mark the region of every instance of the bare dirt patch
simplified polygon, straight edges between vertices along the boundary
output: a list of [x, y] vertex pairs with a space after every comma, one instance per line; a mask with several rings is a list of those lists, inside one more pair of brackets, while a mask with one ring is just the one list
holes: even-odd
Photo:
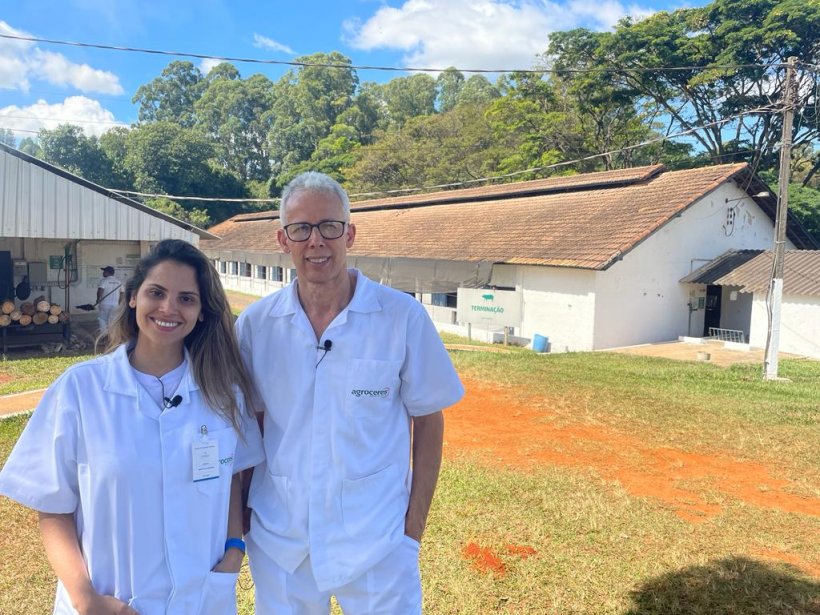
[[692, 523], [702, 522], [719, 514], [723, 508], [706, 497], [706, 489], [717, 491], [729, 499], [755, 506], [805, 514], [820, 517], [820, 499], [794, 494], [791, 481], [778, 477], [778, 471], [763, 464], [740, 460], [724, 454], [703, 454], [665, 447], [656, 447], [626, 433], [604, 426], [567, 421], [566, 416], [551, 415], [536, 404], [529, 405], [508, 396], [501, 390], [479, 381], [467, 381], [465, 399], [448, 411], [444, 454], [455, 456], [464, 451], [473, 453], [486, 462], [519, 469], [532, 469], [542, 464], [548, 464], [591, 469], [604, 478], [616, 481], [633, 496], [654, 499], [671, 508], [679, 518]]
[[32, 410], [37, 406], [44, 392], [43, 390], [10, 395], [0, 397], [0, 416]]

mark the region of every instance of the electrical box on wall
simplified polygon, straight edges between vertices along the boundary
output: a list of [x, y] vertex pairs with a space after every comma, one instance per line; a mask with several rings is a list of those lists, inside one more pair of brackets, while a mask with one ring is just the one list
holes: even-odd
[[28, 275], [28, 263], [24, 260], [13, 260], [13, 273], [16, 278], [22, 278]]
[[47, 264], [44, 262], [28, 262], [28, 268], [29, 284], [32, 286], [41, 286], [46, 284], [47, 280]]

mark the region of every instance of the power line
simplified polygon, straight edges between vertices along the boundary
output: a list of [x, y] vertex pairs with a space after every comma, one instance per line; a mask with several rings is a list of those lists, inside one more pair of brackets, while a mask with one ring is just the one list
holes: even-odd
[[40, 130], [31, 130], [11, 127], [5, 126], [0, 126], [0, 129], [8, 130], [14, 132], [23, 132], [33, 134], [39, 134]]
[[235, 202], [239, 203], [260, 202], [267, 202], [278, 203], [280, 198], [266, 198], [262, 199], [252, 198], [230, 198], [208, 197], [184, 196], [173, 195], [154, 193], [147, 193], [134, 191], [105, 188], [110, 191], [124, 196], [133, 195], [151, 198], [166, 198], [172, 200], [188, 200], [197, 201], [220, 202]]
[[106, 124], [115, 126], [128, 127], [128, 125], [122, 122], [102, 120], [88, 120], [68, 118], [56, 117], [26, 116], [6, 115], [0, 114], [0, 120], [6, 119], [35, 120], [43, 122], [62, 122], [70, 124], [75, 123], [98, 124]]
[[[332, 63], [289, 61], [267, 59], [212, 55], [190, 52], [183, 52], [69, 41], [5, 34], [0, 34], [1, 38], [49, 44], [116, 51], [223, 61], [271, 65], [281, 65], [299, 67], [314, 67], [395, 72], [422, 72], [441, 73], [448, 69], [442, 68], [416, 67], [392, 67], [373, 65], [357, 65], [341, 63]], [[566, 73], [573, 74], [628, 72], [642, 73], [719, 70], [729, 70], [745, 68], [778, 68], [786, 65], [782, 63], [762, 64], [742, 64], [664, 67], [607, 67], [584, 69], [560, 69], [548, 68], [526, 69], [507, 69], [503, 68], [487, 69], [455, 69], [462, 73], [509, 73], [538, 74]]]

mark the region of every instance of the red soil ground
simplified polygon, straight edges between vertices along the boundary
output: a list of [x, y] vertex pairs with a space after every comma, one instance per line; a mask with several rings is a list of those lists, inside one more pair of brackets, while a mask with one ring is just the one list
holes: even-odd
[[[446, 412], [445, 456], [454, 457], [465, 452], [471, 452], [487, 463], [510, 468], [526, 470], [545, 464], [591, 469], [605, 479], [617, 481], [631, 496], [653, 499], [672, 509], [678, 517], [690, 523], [700, 523], [720, 514], [721, 506], [706, 501], [703, 494], [686, 485], [705, 484], [732, 499], [757, 507], [777, 509], [820, 517], [820, 499], [795, 495], [789, 491], [790, 482], [777, 476], [778, 470], [759, 463], [742, 461], [725, 454], [699, 454], [666, 447], [655, 447], [637, 438], [604, 426], [567, 422], [565, 415], [553, 422], [543, 403], [534, 403], [531, 398], [525, 403], [512, 399], [501, 390], [479, 381], [464, 381], [467, 393], [461, 402]], [[476, 544], [465, 546], [463, 554], [476, 568], [504, 575], [504, 565], [497, 555]], [[758, 555], [791, 563], [820, 579], [820, 567], [785, 553], [767, 551]]]

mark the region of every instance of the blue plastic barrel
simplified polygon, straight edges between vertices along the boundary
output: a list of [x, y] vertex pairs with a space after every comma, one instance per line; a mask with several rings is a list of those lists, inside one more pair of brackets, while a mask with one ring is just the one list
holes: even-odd
[[532, 342], [532, 349], [536, 352], [542, 353], [547, 351], [549, 343], [549, 338], [545, 336], [538, 334], [534, 334]]

